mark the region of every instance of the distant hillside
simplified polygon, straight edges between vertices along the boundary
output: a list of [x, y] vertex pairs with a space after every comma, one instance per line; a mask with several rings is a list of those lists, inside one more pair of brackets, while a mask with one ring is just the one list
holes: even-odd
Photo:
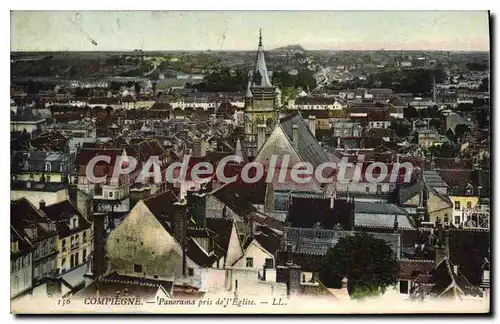
[[301, 45], [297, 44], [295, 45], [289, 45], [273, 49], [272, 51], [277, 51], [284, 52], [288, 51], [293, 52], [297, 51], [300, 52], [305, 52], [305, 50]]

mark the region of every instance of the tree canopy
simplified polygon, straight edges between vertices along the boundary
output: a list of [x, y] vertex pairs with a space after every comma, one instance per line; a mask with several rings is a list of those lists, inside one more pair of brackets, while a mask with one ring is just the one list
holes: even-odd
[[391, 124], [390, 124], [389, 128], [393, 130], [396, 136], [400, 138], [405, 138], [410, 135], [412, 128], [410, 123], [405, 120], [392, 119]]
[[320, 279], [327, 287], [340, 288], [342, 277], [348, 278], [348, 290], [353, 298], [360, 298], [378, 294], [385, 291], [388, 286], [395, 284], [399, 270], [399, 263], [390, 246], [383, 240], [375, 238], [369, 234], [365, 233], [355, 233], [354, 235], [340, 238], [336, 245], [328, 250], [323, 260], [320, 272]]

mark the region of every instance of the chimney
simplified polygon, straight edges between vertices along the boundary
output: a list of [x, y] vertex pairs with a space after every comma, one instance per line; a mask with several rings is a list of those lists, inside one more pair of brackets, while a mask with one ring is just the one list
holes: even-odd
[[206, 194], [201, 194], [193, 190], [187, 190], [187, 205], [189, 212], [189, 217], [195, 220], [197, 225], [201, 227], [206, 228]]
[[342, 289], [348, 290], [347, 289], [348, 285], [348, 281], [347, 277], [344, 277], [341, 282], [341, 285]]
[[453, 270], [456, 276], [457, 274], [458, 276], [458, 272], [459, 266], [458, 265], [454, 265]]
[[393, 230], [396, 234], [399, 230], [399, 227], [398, 216], [399, 215], [395, 214], [394, 223]]
[[315, 131], [316, 129], [316, 117], [314, 116], [309, 116], [309, 128], [313, 136], [316, 137]]
[[43, 199], [39, 201], [39, 209], [42, 210], [46, 207], [46, 204], [44, 200]]
[[105, 241], [106, 233], [105, 227], [106, 215], [102, 213], [94, 213], [92, 216], [93, 230], [93, 234], [94, 254], [92, 258], [91, 272], [95, 278], [101, 275], [107, 271], [107, 262], [105, 258]]
[[292, 139], [294, 147], [297, 148], [298, 146], [298, 126], [294, 124], [292, 127]]
[[194, 139], [193, 142], [193, 156], [196, 157], [203, 157], [206, 155], [205, 144], [203, 140], [201, 139]]
[[436, 264], [440, 264], [438, 263], [446, 257], [449, 257], [449, 246], [448, 248], [449, 240], [449, 230], [440, 228], [438, 231], [438, 238], [437, 243], [435, 247], [435, 260]]
[[178, 241], [181, 246], [182, 250], [182, 264], [183, 262], [182, 271], [182, 275], [186, 277], [186, 257], [187, 223], [187, 216], [186, 201], [182, 200], [181, 202], [174, 202], [174, 217], [173, 226], [174, 238]]
[[263, 145], [264, 145], [266, 138], [266, 132], [267, 126], [264, 124], [261, 124], [257, 125], [257, 146], [258, 144], [257, 150], [260, 150]]
[[288, 278], [288, 286], [287, 284], [288, 291], [287, 291], [289, 296], [298, 294], [301, 290], [301, 280], [300, 276], [301, 272], [301, 267], [297, 265], [289, 265], [288, 268], [289, 275]]
[[48, 280], [46, 284], [46, 293], [49, 298], [54, 297], [60, 297], [62, 293], [62, 289], [61, 282], [59, 279], [55, 278], [48, 278]]
[[288, 243], [286, 247], [286, 265], [289, 265], [287, 266], [293, 265], [293, 248], [292, 244]]

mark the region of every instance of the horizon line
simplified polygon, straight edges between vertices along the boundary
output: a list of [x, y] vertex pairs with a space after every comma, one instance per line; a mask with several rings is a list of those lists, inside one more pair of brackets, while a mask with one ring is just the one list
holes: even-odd
[[[161, 49], [145, 49], [126, 49], [116, 50], [112, 49], [102, 50], [89, 50], [85, 49], [79, 50], [10, 50], [10, 53], [29, 53], [74, 52], [132, 52], [136, 51], [149, 52], [255, 52], [255, 49], [229, 49], [225, 50], [217, 49], [188, 49], [190, 50], [182, 49], [167, 49], [169, 50]], [[491, 52], [491, 49], [485, 50], [455, 49], [327, 49], [329, 48], [321, 49], [303, 49], [304, 52], [333, 51], [333, 52], [352, 51], [360, 51], [358, 52], [367, 51], [390, 52], [478, 52], [482, 53]], [[280, 50], [280, 48], [288, 46], [288, 45], [277, 47], [277, 48], [265, 50], [265, 52], [272, 52]]]

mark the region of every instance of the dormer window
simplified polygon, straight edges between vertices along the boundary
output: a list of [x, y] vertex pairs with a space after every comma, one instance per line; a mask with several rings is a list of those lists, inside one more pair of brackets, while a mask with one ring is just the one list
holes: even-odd
[[51, 163], [49, 162], [45, 162], [45, 171], [47, 172], [51, 172]]

